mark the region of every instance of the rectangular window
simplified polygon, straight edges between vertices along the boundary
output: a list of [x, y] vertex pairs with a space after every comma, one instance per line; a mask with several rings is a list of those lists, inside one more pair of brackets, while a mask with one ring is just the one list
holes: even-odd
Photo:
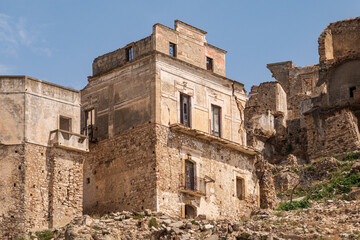
[[238, 199], [243, 200], [245, 199], [245, 182], [243, 178], [237, 177], [236, 180], [236, 195]]
[[350, 87], [349, 89], [350, 93], [350, 98], [353, 98], [354, 96], [354, 92], [356, 89], [355, 85], [354, 87]]
[[65, 132], [62, 132], [62, 135], [65, 140], [69, 140], [70, 136], [70, 134], [66, 132], [71, 132], [72, 130], [71, 122], [71, 118], [66, 117], [62, 116], [60, 116], [60, 122], [59, 126], [60, 130], [67, 131]]
[[84, 135], [88, 136], [90, 141], [93, 141], [94, 137], [95, 115], [95, 109], [92, 109], [85, 111], [85, 118]]
[[180, 94], [180, 123], [186, 126], [190, 127], [190, 117], [191, 113], [190, 100], [190, 96], [188, 96], [184, 94]]
[[212, 135], [216, 136], [221, 137], [221, 108], [217, 106], [213, 105], [212, 106]]
[[212, 71], [213, 71], [213, 59], [208, 57], [206, 57], [206, 69]]
[[176, 57], [176, 44], [170, 42], [169, 45], [169, 55], [175, 57]]
[[129, 61], [133, 60], [133, 47], [130, 47], [126, 49], [126, 60]]
[[192, 162], [188, 160], [185, 160], [185, 189], [194, 190], [195, 190], [195, 164]]

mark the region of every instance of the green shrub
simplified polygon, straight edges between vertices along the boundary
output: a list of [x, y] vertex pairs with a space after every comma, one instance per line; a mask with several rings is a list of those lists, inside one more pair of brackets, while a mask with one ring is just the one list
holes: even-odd
[[133, 216], [133, 220], [134, 219], [140, 220], [144, 218], [144, 215], [140, 214], [135, 214], [137, 215]]
[[157, 228], [158, 226], [158, 224], [156, 218], [151, 218], [148, 223], [148, 225], [150, 228], [153, 227]]
[[193, 220], [190, 222], [194, 225], [199, 225], [199, 223], [194, 220]]
[[358, 159], [360, 159], [360, 152], [351, 152], [342, 160], [345, 161], [352, 161]]
[[290, 202], [280, 203], [280, 204], [277, 210], [281, 210], [286, 211], [297, 209], [307, 208], [311, 206], [307, 199], [304, 199], [300, 201], [293, 201], [291, 204]]
[[36, 235], [40, 240], [49, 240], [53, 238], [54, 238], [53, 232], [49, 230], [46, 230], [42, 232], [37, 232]]

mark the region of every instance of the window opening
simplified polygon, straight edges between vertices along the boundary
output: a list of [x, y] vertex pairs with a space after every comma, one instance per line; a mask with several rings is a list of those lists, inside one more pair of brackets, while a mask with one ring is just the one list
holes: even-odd
[[196, 214], [196, 210], [193, 206], [186, 204], [185, 207], [185, 218], [190, 218], [192, 219], [196, 217], [197, 216]]
[[195, 190], [195, 168], [194, 163], [188, 160], [185, 160], [185, 189], [194, 190]]
[[220, 137], [221, 135], [221, 108], [217, 106], [213, 105], [212, 106], [212, 135]]
[[169, 45], [169, 55], [175, 57], [176, 57], [176, 44], [170, 42]]
[[190, 127], [190, 114], [191, 116], [190, 107], [190, 96], [184, 95], [185, 94], [180, 94], [180, 123], [186, 126]]
[[350, 87], [349, 90], [350, 94], [350, 98], [353, 98], [354, 96], [354, 92], [356, 89], [355, 85], [354, 87]]
[[213, 59], [208, 57], [206, 57], [206, 66], [207, 70], [213, 71]]
[[238, 199], [243, 200], [245, 199], [245, 182], [243, 178], [237, 177], [236, 180], [236, 195]]
[[62, 130], [67, 131], [65, 132], [61, 132], [62, 135], [65, 140], [69, 140], [70, 138], [70, 134], [68, 133], [66, 132], [71, 132], [72, 131], [71, 126], [71, 118], [63, 117], [65, 116], [60, 116], [60, 125], [59, 123], [60, 130]]
[[133, 60], [133, 47], [130, 47], [126, 49], [126, 60], [129, 61]]
[[91, 109], [86, 111], [85, 112], [85, 119], [84, 134], [88, 136], [90, 141], [94, 141], [95, 137], [94, 139], [95, 121], [95, 109]]

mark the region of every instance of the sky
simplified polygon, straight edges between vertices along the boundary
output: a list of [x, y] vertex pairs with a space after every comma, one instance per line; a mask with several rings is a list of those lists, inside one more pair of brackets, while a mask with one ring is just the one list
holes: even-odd
[[174, 20], [178, 19], [208, 32], [206, 38], [209, 43], [228, 51], [226, 55], [226, 74], [228, 78], [244, 83], [248, 93], [252, 85], [256, 85], [266, 81], [274, 81], [265, 64], [292, 60], [295, 66], [318, 64], [318, 38], [322, 31], [332, 22], [360, 16], [360, 0], [354, 0], [221, 0], [179, 0], [175, 1], [151, 0], [101, 0], [0, 0], [0, 75], [26, 75], [79, 90], [87, 85], [87, 77], [92, 75], [92, 62], [96, 57], [125, 46], [128, 43], [139, 40], [151, 34], [153, 25], [159, 23], [173, 28]]

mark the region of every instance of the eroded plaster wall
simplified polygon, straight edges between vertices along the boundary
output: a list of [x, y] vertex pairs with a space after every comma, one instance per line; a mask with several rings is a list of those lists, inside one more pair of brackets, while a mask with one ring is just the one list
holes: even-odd
[[[259, 187], [257, 178], [255, 174], [255, 157], [233, 149], [223, 146], [182, 133], [172, 130], [165, 126], [157, 125], [156, 128], [157, 141], [156, 148], [157, 168], [158, 206], [159, 210], [170, 215], [183, 216], [185, 204], [195, 207], [197, 214], [205, 215], [208, 219], [235, 218], [246, 217], [250, 216], [251, 210], [259, 204]], [[185, 193], [181, 191], [182, 177], [185, 172], [184, 164], [186, 158], [195, 163], [195, 174], [196, 178], [203, 178], [206, 182], [205, 194], [201, 196]], [[244, 179], [245, 183], [245, 198], [241, 201], [236, 194], [236, 177]]]
[[205, 132], [211, 134], [212, 130], [212, 105], [221, 107], [221, 137], [236, 142], [246, 145], [246, 133], [243, 127], [243, 119], [244, 121], [243, 111], [247, 97], [242, 84], [233, 81], [229, 79], [214, 76], [205, 71], [196, 70], [185, 65], [170, 58], [158, 55], [156, 59], [156, 66], [157, 80], [160, 93], [159, 94], [160, 98], [158, 104], [160, 111], [156, 113], [161, 115], [160, 122], [164, 125], [170, 125], [176, 123], [180, 123], [180, 94], [184, 94], [190, 96], [191, 106], [190, 122], [191, 128], [200, 130]]

